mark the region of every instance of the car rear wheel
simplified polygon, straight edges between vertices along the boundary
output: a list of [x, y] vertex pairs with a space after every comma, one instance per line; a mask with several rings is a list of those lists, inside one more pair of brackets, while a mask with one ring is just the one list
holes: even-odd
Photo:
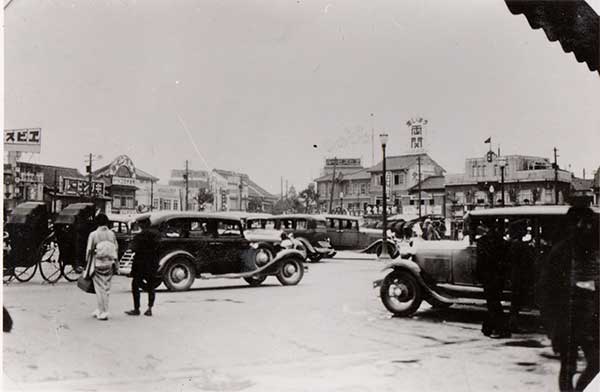
[[256, 275], [258, 276], [247, 277], [243, 279], [251, 286], [255, 287], [259, 286], [266, 280], [267, 276], [265, 275]]
[[277, 274], [277, 278], [282, 285], [296, 285], [302, 280], [304, 273], [304, 267], [301, 261], [297, 258], [290, 258], [285, 260], [281, 263], [279, 271]]
[[186, 291], [191, 287], [195, 279], [195, 269], [189, 260], [182, 257], [178, 257], [171, 261], [168, 265], [164, 273], [164, 282], [168, 289], [172, 291]]
[[383, 303], [387, 310], [399, 317], [406, 317], [410, 316], [416, 312], [420, 306], [422, 301], [422, 289], [416, 280], [409, 272], [403, 271], [392, 271], [384, 279], [380, 289], [380, 296]]

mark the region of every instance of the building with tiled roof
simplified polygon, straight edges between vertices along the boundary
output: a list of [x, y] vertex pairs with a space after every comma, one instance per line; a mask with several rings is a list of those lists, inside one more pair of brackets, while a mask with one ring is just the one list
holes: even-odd
[[[333, 200], [331, 199], [333, 172], [313, 180], [317, 183], [321, 210], [328, 211], [330, 203], [333, 211], [341, 211], [353, 214], [361, 214], [368, 210], [372, 211], [382, 204], [382, 160], [372, 167], [338, 173], [336, 170], [335, 186], [333, 190]], [[414, 152], [408, 154], [386, 157], [387, 195], [391, 213], [402, 213], [402, 198], [409, 194], [409, 189], [418, 183], [420, 170], [421, 179], [434, 176], [443, 176], [445, 170], [425, 152]]]

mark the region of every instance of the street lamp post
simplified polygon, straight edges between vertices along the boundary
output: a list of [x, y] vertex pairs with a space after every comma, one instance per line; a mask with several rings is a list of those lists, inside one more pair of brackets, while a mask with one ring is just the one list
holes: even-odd
[[504, 173], [507, 162], [505, 157], [501, 157], [499, 160], [499, 164], [501, 172], [501, 201], [502, 207], [505, 207], [505, 198], [504, 177]]
[[340, 201], [340, 211], [343, 215], [343, 205], [344, 193], [342, 192], [339, 193]]
[[489, 190], [491, 202], [491, 206], [493, 209], [494, 205], [494, 189], [493, 185], [490, 185]]
[[383, 217], [382, 240], [382, 249], [378, 259], [381, 261], [389, 260], [390, 258], [387, 248], [387, 206], [386, 183], [386, 147], [388, 140], [388, 134], [380, 134], [380, 140], [382, 148], [382, 153], [383, 157], [382, 162], [382, 169], [383, 173], [382, 178], [382, 194], [383, 198], [382, 202], [383, 210]]

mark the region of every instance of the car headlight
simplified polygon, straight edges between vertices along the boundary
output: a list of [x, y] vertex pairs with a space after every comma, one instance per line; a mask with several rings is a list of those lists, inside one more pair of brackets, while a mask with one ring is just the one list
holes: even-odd
[[293, 248], [294, 242], [288, 239], [282, 240], [280, 245], [282, 248], [289, 249]]
[[258, 243], [250, 243], [250, 246], [254, 249], [258, 249], [259, 246]]

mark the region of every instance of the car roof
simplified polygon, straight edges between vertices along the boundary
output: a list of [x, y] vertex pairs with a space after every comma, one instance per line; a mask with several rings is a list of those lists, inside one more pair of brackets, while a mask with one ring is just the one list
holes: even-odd
[[136, 216], [135, 220], [139, 222], [140, 220], [150, 219], [152, 224], [156, 224], [161, 223], [168, 220], [178, 218], [189, 218], [210, 219], [214, 219], [233, 220], [240, 221], [240, 218], [233, 215], [233, 214], [209, 212], [178, 211], [166, 211], [164, 212], [157, 212], [147, 213]]
[[137, 215], [133, 215], [113, 214], [106, 214], [110, 222], [123, 222], [128, 223], [136, 220], [137, 219]]
[[340, 215], [330, 214], [321, 215], [328, 219], [337, 219], [356, 220], [361, 220], [362, 218], [358, 216], [348, 215]]
[[276, 215], [272, 217], [275, 219], [308, 219], [325, 220], [325, 217], [321, 215], [301, 214], [285, 214], [283, 215]]
[[[541, 206], [526, 206], [504, 207], [500, 207], [477, 210], [470, 211], [466, 216], [475, 217], [502, 216], [540, 215], [556, 215], [554, 216], [566, 215], [571, 207], [570, 205], [543, 205]], [[592, 211], [598, 215], [600, 212], [599, 208], [591, 207]]]

